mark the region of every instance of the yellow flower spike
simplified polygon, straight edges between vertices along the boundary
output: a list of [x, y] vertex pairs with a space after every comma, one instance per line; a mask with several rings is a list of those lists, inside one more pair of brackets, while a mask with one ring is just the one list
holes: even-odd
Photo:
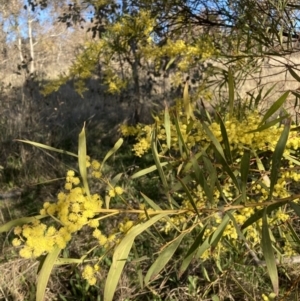
[[20, 246], [22, 242], [20, 239], [16, 238], [14, 238], [12, 242], [12, 245], [15, 247]]
[[31, 236], [32, 232], [32, 230], [29, 226], [25, 225], [23, 226], [22, 235], [26, 238], [27, 238]]
[[123, 190], [120, 186], [116, 186], [114, 190], [117, 196], [118, 195], [122, 195], [124, 191]]
[[98, 220], [94, 219], [88, 222], [90, 223], [88, 224], [91, 228], [95, 228], [99, 227], [99, 223], [100, 224]]
[[77, 222], [78, 220], [78, 216], [74, 213], [70, 213], [68, 217], [69, 221], [72, 222]]
[[57, 229], [56, 231], [55, 227], [51, 226], [47, 229], [46, 236], [52, 236], [56, 234], [57, 233]]
[[27, 259], [32, 258], [33, 256], [32, 249], [28, 247], [24, 246], [26, 247], [24, 247], [19, 251], [19, 255], [24, 258]]
[[91, 167], [94, 169], [92, 170], [96, 170], [95, 171], [100, 169], [101, 165], [97, 160], [93, 160], [91, 164]]
[[93, 232], [93, 234], [92, 234], [94, 238], [99, 239], [99, 238], [102, 234], [100, 230], [99, 229], [95, 229]]
[[78, 177], [74, 177], [73, 179], [72, 177], [72, 184], [76, 186], [80, 184], [80, 179]]
[[116, 235], [114, 234], [112, 234], [108, 236], [108, 239], [107, 237], [108, 242], [112, 242], [116, 239]]
[[134, 223], [133, 221], [128, 221], [125, 223], [120, 223], [119, 229], [122, 233], [126, 233], [133, 227]]
[[264, 294], [262, 294], [262, 301], [269, 301], [268, 295], [267, 297], [265, 294]]
[[100, 246], [105, 246], [107, 244], [108, 240], [108, 239], [105, 235], [101, 234], [100, 236], [99, 234], [98, 241]]
[[72, 188], [72, 183], [66, 183], [64, 188], [67, 190], [71, 190]]
[[96, 280], [95, 273], [96, 272], [95, 268], [89, 265], [87, 265], [84, 269], [82, 275], [82, 276], [89, 284], [90, 285], [94, 285], [96, 284]]
[[67, 177], [74, 177], [75, 176], [75, 172], [73, 170], [69, 170], [67, 173]]
[[14, 228], [14, 234], [16, 235], [20, 235], [22, 232], [22, 228], [19, 226], [18, 226]]
[[66, 198], [66, 194], [63, 192], [59, 192], [57, 197], [58, 201], [59, 201], [63, 202]]
[[96, 284], [97, 280], [95, 277], [94, 277], [87, 279], [87, 280], [89, 284], [89, 285], [94, 286]]
[[111, 189], [111, 191], [110, 189], [108, 193], [110, 197], [115, 197], [116, 194], [114, 189]]
[[40, 212], [40, 215], [46, 215], [47, 213], [45, 209], [42, 209], [38, 212]]
[[95, 179], [100, 179], [102, 175], [101, 172], [97, 171], [93, 171], [92, 173], [92, 177], [97, 178]]

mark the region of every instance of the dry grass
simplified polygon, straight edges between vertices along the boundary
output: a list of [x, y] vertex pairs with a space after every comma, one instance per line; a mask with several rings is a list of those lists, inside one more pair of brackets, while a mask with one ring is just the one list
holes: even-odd
[[[1, 275], [0, 280], [0, 300], [14, 300], [19, 301], [28, 300], [34, 296], [35, 289], [34, 284], [36, 280], [36, 274], [38, 266], [38, 262], [32, 260], [28, 260], [15, 258], [8, 261], [0, 264]], [[10, 249], [5, 249], [5, 252], [10, 252]]]

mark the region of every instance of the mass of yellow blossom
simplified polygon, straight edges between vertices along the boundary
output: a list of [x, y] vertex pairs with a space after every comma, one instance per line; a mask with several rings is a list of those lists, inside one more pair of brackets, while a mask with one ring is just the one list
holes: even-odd
[[[279, 124], [261, 130], [257, 130], [261, 124], [262, 116], [256, 111], [248, 111], [242, 119], [235, 116], [225, 115], [224, 124], [230, 148], [235, 166], [238, 166], [245, 149], [251, 150], [253, 158], [253, 179], [247, 185], [247, 204], [242, 208], [235, 211], [232, 215], [236, 223], [240, 227], [260, 208], [254, 204], [266, 202], [269, 197], [269, 181], [265, 182], [264, 178], [256, 164], [256, 157], [273, 152], [284, 128]], [[169, 111], [174, 113], [170, 123], [170, 132], [171, 148], [167, 147], [167, 135], [163, 112], [155, 118], [155, 122], [152, 126], [138, 124], [135, 128], [122, 125], [120, 131], [125, 137], [132, 136], [137, 140], [132, 149], [136, 156], [141, 157], [151, 149], [151, 133], [155, 130], [159, 148], [160, 154], [166, 156], [169, 152], [172, 156], [173, 165], [176, 157], [181, 163], [179, 136], [175, 121], [176, 117], [182, 139], [191, 154], [202, 148], [206, 149], [212, 141], [203, 127], [203, 121], [196, 119], [192, 121], [187, 120], [184, 110], [178, 105]], [[220, 178], [222, 189], [222, 198], [218, 187], [214, 187], [214, 201], [209, 200], [201, 186], [193, 187], [193, 183], [188, 183], [190, 193], [202, 219], [210, 218], [210, 223], [205, 232], [204, 238], [208, 237], [215, 231], [222, 220], [222, 212], [213, 216], [207, 209], [211, 208], [217, 211], [224, 198], [230, 203], [240, 195], [231, 179]], [[291, 197], [290, 185], [300, 181], [300, 173], [294, 162], [285, 159], [285, 166], [281, 167], [277, 182], [274, 187], [273, 197], [279, 199]], [[180, 203], [180, 209], [188, 209], [184, 214], [174, 216], [167, 220], [162, 228], [165, 233], [176, 231], [174, 227], [183, 229], [187, 227], [187, 222], [191, 225], [196, 221], [192, 219], [197, 216], [192, 203], [188, 196], [182, 193]], [[259, 221], [243, 230], [243, 234], [255, 249], [261, 240], [261, 219]], [[269, 225], [281, 225], [281, 232], [289, 231], [285, 225], [290, 218], [286, 208], [279, 208], [268, 219]], [[296, 157], [300, 147], [300, 136], [297, 131], [290, 131], [284, 155]], [[234, 245], [238, 240], [238, 232], [234, 223], [230, 219], [223, 233], [223, 238], [231, 240]], [[219, 122], [215, 120], [207, 124], [216, 139], [223, 145], [223, 136]], [[288, 240], [282, 249], [283, 256], [290, 256], [297, 253]], [[201, 255], [201, 259], [207, 259], [209, 255], [208, 250]], [[222, 252], [226, 251], [226, 245], [221, 243], [219, 247]], [[203, 226], [202, 222], [198, 223]], [[209, 182], [209, 174], [207, 179]]]

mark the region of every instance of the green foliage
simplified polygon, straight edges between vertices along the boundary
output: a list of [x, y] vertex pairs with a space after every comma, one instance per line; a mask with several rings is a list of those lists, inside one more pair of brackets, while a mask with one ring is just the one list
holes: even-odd
[[[280, 295], [278, 264], [295, 256], [299, 245], [298, 231], [292, 224], [292, 214], [299, 215], [299, 196], [295, 188], [300, 182], [299, 164], [300, 137], [296, 127], [289, 122], [284, 127], [281, 123], [288, 115], [270, 120], [283, 106], [290, 92], [285, 93], [274, 102], [263, 116], [258, 110], [259, 104], [271, 93], [273, 86], [264, 94], [261, 88], [257, 96], [250, 94], [250, 101], [238, 99], [236, 88], [246, 75], [258, 69], [259, 59], [268, 52], [264, 48], [278, 46], [274, 41], [275, 36], [283, 54], [286, 50], [284, 46], [281, 18], [270, 18], [267, 12], [284, 12], [287, 7], [283, 2], [277, 7], [270, 1], [261, 18], [253, 17], [257, 5], [252, 0], [230, 4], [231, 14], [225, 14], [228, 19], [213, 15], [213, 11], [200, 12], [196, 19], [182, 1], [170, 8], [168, 1], [160, 1], [160, 11], [151, 10], [152, 1], [140, 1], [143, 5], [137, 10], [132, 9], [136, 3], [132, 2], [120, 12], [108, 1], [86, 1], [100, 12], [108, 9], [100, 39], [89, 42], [70, 68], [69, 74], [51, 82], [44, 87], [43, 94], [50, 94], [71, 79], [75, 79], [75, 88], [81, 96], [86, 89], [85, 82], [97, 74], [100, 65], [102, 79], [109, 93], [119, 93], [132, 84], [138, 97], [141, 84], [139, 75], [150, 66], [158, 72], [166, 59], [165, 71], [175, 65], [173, 83], [180, 83], [181, 77], [204, 60], [224, 55], [229, 68], [220, 71], [223, 77], [217, 88], [228, 87], [228, 100], [222, 105], [229, 110], [208, 112], [203, 109], [198, 117], [196, 106], [189, 92], [188, 80], [184, 85], [183, 98], [154, 117], [153, 125], [120, 126], [124, 137], [133, 136], [137, 141], [131, 148], [141, 160], [148, 152], [153, 160], [152, 164], [130, 176], [114, 171], [107, 175], [103, 167], [122, 145], [123, 139], [119, 140], [101, 161], [93, 160], [87, 155], [85, 128], [79, 133], [78, 155], [33, 142], [22, 141], [47, 150], [67, 154], [78, 158], [78, 170], [68, 170], [63, 191], [59, 191], [56, 202], [45, 201], [39, 215], [10, 222], [0, 227], [0, 232], [9, 232], [12, 228], [15, 237], [12, 241], [22, 258], [37, 258], [40, 262], [36, 296], [37, 301], [43, 301], [50, 274], [54, 267], [65, 264], [78, 264], [82, 271], [82, 279], [90, 286], [96, 286], [100, 273], [109, 267], [104, 287], [104, 301], [113, 300], [122, 273], [132, 262], [137, 263], [138, 281], [141, 289], [148, 288], [155, 296], [155, 287], [160, 278], [172, 270], [176, 285], [193, 264], [201, 265], [204, 278], [211, 282], [239, 257], [245, 266], [253, 259], [259, 266], [264, 260], [271, 283], [274, 294], [262, 295], [265, 301]], [[150, 198], [144, 190], [138, 195], [130, 195], [126, 180], [132, 181], [151, 175], [158, 183], [156, 198]], [[206, 24], [223, 24], [223, 29], [232, 22], [234, 30], [210, 32], [198, 27], [198, 32], [193, 30], [194, 19], [203, 20], [202, 14], [207, 15]], [[140, 268], [147, 255], [141, 254], [135, 245], [146, 239], [155, 241], [151, 263], [146, 266], [146, 272]], [[62, 253], [83, 234], [87, 242], [78, 258], [62, 258]], [[189, 276], [189, 293], [194, 297], [199, 293], [198, 278]], [[212, 300], [220, 299], [214, 291], [206, 288], [201, 296], [210, 295]], [[251, 300], [251, 295], [233, 275], [233, 280]], [[292, 68], [287, 68], [295, 80], [300, 79]], [[209, 271], [204, 266], [208, 262], [217, 270]], [[200, 90], [203, 96], [207, 88], [205, 80]], [[237, 20], [230, 19], [236, 11]], [[112, 218], [117, 218], [116, 223], [110, 223]], [[139, 201], [134, 205], [131, 199]]]
[[[282, 103], [282, 96], [264, 116], [252, 111], [245, 111], [243, 121], [233, 114], [217, 114], [217, 119], [209, 122], [198, 119], [190, 113], [194, 111], [192, 104], [187, 99], [157, 116], [152, 126], [122, 127], [122, 132], [127, 135], [134, 134], [139, 142], [145, 140], [151, 149], [155, 165], [135, 173], [131, 179], [142, 177], [152, 172], [157, 172], [161, 182], [161, 190], [165, 197], [165, 202], [150, 199], [147, 195], [142, 194], [146, 204], [141, 204], [139, 209], [131, 207], [127, 201], [126, 190], [117, 184], [122, 180], [122, 173], [107, 178], [103, 173], [103, 165], [122, 146], [122, 139], [106, 154], [101, 163], [88, 157], [86, 153], [86, 141], [84, 127], [79, 136], [78, 159], [80, 179], [71, 169], [67, 172], [65, 192], [60, 192], [56, 203], [45, 202], [39, 216], [33, 219], [21, 219], [2, 226], [0, 232], [7, 231], [13, 227], [16, 238], [12, 241], [15, 247], [21, 247], [20, 255], [26, 258], [47, 256], [41, 261], [37, 288], [37, 300], [43, 300], [46, 287], [51, 271], [55, 265], [75, 263], [84, 265], [82, 276], [91, 286], [97, 283], [97, 276], [107, 257], [112, 259], [104, 290], [104, 300], [112, 300], [119, 280], [133, 250], [134, 242], [139, 240], [142, 235], [153, 235], [154, 231], [158, 231], [162, 247], [157, 258], [149, 268], [145, 276], [139, 273], [141, 287], [145, 286], [151, 288], [164, 269], [168, 269], [173, 257], [183, 244], [187, 245], [186, 251], [179, 256], [178, 277], [182, 276], [193, 260], [202, 262], [213, 260], [220, 271], [232, 252], [240, 253], [245, 247], [250, 251], [255, 261], [262, 252], [265, 259], [275, 295], [279, 295], [277, 264], [279, 256], [285, 260], [296, 254], [295, 242], [285, 239], [296, 233], [291, 224], [286, 224], [290, 219], [289, 208], [294, 209], [298, 215], [298, 198], [289, 187], [300, 182], [300, 175], [295, 165], [299, 165], [298, 157], [300, 145], [300, 138], [298, 133], [278, 124], [263, 128], [271, 112], [277, 111]], [[59, 258], [59, 255], [80, 232], [89, 228], [96, 244], [78, 258]], [[104, 230], [105, 220], [117, 215], [121, 216], [117, 228]], [[101, 195], [90, 192], [93, 181], [101, 181], [106, 188]], [[33, 145], [55, 151], [62, 151], [32, 142]], [[101, 250], [102, 256], [91, 257], [95, 249]], [[111, 201], [118, 196], [124, 207]], [[283, 239], [284, 243], [280, 245], [276, 244], [276, 239]], [[42, 223], [36, 218], [42, 218], [49, 221]], [[134, 146], [137, 155], [144, 155]]]
[[[168, 39], [164, 46], [154, 40], [155, 32], [155, 28], [158, 24], [155, 18], [151, 16], [151, 11], [141, 10], [136, 14], [130, 15], [131, 14], [117, 15], [114, 21], [108, 21], [101, 39], [89, 42], [84, 45], [84, 50], [77, 56], [76, 60], [69, 69], [68, 76], [61, 76], [59, 79], [51, 81], [44, 86], [42, 91], [45, 96], [59, 89], [58, 88], [69, 80], [74, 78], [75, 84], [75, 90], [82, 96], [86, 88], [85, 81], [99, 74], [97, 70], [101, 66], [102, 78], [108, 93], [115, 94], [121, 93], [130, 83], [138, 89], [137, 85], [141, 85], [139, 79], [141, 71], [144, 69], [157, 72], [162, 68], [161, 63], [166, 57], [169, 58], [169, 62], [177, 61], [178, 70], [181, 71], [173, 78], [176, 83], [176, 76], [181, 75], [193, 66], [197, 65], [199, 62], [218, 54], [213, 42], [208, 35], [202, 35], [195, 41], [187, 40], [180, 36], [180, 32], [176, 33], [176, 38]], [[148, 67], [153, 65], [154, 69]]]

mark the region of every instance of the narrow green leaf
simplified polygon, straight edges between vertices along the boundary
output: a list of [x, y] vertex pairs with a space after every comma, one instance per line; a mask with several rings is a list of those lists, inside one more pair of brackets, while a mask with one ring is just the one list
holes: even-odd
[[225, 213], [229, 216], [229, 217], [231, 220], [235, 228], [240, 239], [244, 241], [246, 244], [247, 242], [247, 241], [239, 226], [236, 221], [233, 215], [232, 215], [229, 211]]
[[37, 281], [36, 296], [36, 301], [44, 301], [45, 299], [45, 293], [48, 282], [54, 265], [61, 251], [57, 246], [52, 252], [47, 255], [40, 271], [38, 277]]
[[290, 205], [291, 207], [300, 218], [300, 206], [297, 204], [293, 202], [290, 202]]
[[300, 161], [296, 160], [295, 158], [290, 155], [284, 154], [283, 156], [285, 159], [290, 161], [299, 166], [300, 166]]
[[[220, 240], [223, 236], [223, 233], [226, 228], [227, 225], [230, 219], [228, 215], [223, 215], [221, 224], [219, 226], [214, 233], [211, 234], [208, 238], [208, 240], [212, 249], [215, 249]], [[232, 212], [236, 212], [232, 210], [227, 212]], [[236, 203], [235, 201], [234, 203]]]
[[111, 266], [106, 279], [104, 291], [104, 301], [112, 301], [119, 280], [127, 259], [135, 238], [140, 234], [151, 226], [158, 221], [168, 215], [167, 213], [163, 213], [153, 217], [147, 221], [142, 224], [136, 225], [129, 231], [116, 248], [113, 255], [112, 262]]
[[171, 193], [175, 192], [182, 189], [182, 185], [181, 182], [185, 183], [186, 184], [187, 184], [194, 180], [192, 176], [190, 175], [188, 175], [183, 178], [182, 178], [180, 182], [176, 182], [173, 186], [172, 184], [171, 191]]
[[293, 69], [290, 65], [286, 64], [285, 66], [288, 70], [290, 74], [291, 74], [293, 78], [297, 80], [299, 82], [300, 82], [300, 78], [298, 74]]
[[188, 199], [190, 202], [195, 212], [198, 216], [200, 219], [200, 215], [197, 208], [196, 203], [195, 203], [193, 198], [188, 187], [186, 185], [180, 178], [177, 179], [181, 182], [182, 186], [184, 189], [187, 195]]
[[215, 247], [218, 243], [222, 237], [224, 231], [229, 221], [230, 220], [228, 215], [225, 215], [222, 220], [222, 221], [214, 232], [208, 237], [205, 240], [199, 248], [196, 256], [198, 258], [210, 247]]
[[[297, 131], [297, 133], [300, 129], [300, 126], [297, 126], [290, 129], [291, 133], [293, 131]], [[298, 124], [297, 122], [296, 124]]]
[[276, 82], [275, 84], [270, 87], [264, 95], [263, 98], [264, 99], [271, 93], [277, 84]]
[[142, 196], [144, 199], [152, 209], [160, 211], [161, 210], [162, 210], [160, 206], [158, 205], [152, 200], [144, 194], [141, 192], [140, 192]]
[[212, 202], [214, 197], [213, 194], [213, 189], [210, 188], [202, 171], [200, 168], [198, 163], [194, 156], [191, 159], [193, 166], [193, 170], [197, 181], [203, 189], [207, 197], [209, 202]]
[[[291, 91], [291, 92], [298, 100], [300, 97], [300, 93], [297, 91]], [[297, 101], [296, 99], [296, 103], [297, 105]], [[294, 108], [296, 107], [298, 106], [294, 106]]]
[[265, 259], [268, 272], [273, 288], [275, 294], [278, 295], [279, 291], [279, 282], [277, 268], [275, 256], [273, 250], [272, 244], [269, 231], [271, 231], [267, 221], [267, 210], [266, 207], [263, 214], [262, 223], [262, 251]]
[[268, 110], [264, 116], [262, 120], [258, 126], [258, 128], [263, 125], [264, 122], [273, 115], [276, 111], [280, 109], [280, 108], [283, 104], [287, 98], [289, 94], [289, 91], [287, 91], [276, 101], [272, 104], [272, 105]]
[[24, 217], [13, 220], [6, 223], [0, 226], [0, 233], [7, 232], [8, 232], [14, 227], [18, 226], [22, 226], [22, 225], [34, 222], [37, 219], [42, 219], [48, 217], [48, 215], [36, 215], [38, 216], [28, 217]]
[[172, 57], [174, 58], [171, 58], [165, 68], [165, 71], [167, 71], [174, 62], [176, 59], [176, 57]]
[[185, 112], [188, 120], [191, 118], [195, 119], [194, 118], [194, 117], [190, 101], [190, 98], [188, 89], [189, 85], [187, 80], [184, 87], [183, 96], [183, 103]]
[[264, 124], [258, 128], [254, 130], [249, 131], [246, 133], [249, 133], [260, 132], [269, 128], [275, 125], [276, 124], [280, 124], [281, 121], [290, 117], [290, 115], [285, 115], [281, 117], [280, 117], [269, 122], [265, 124]]
[[230, 165], [232, 162], [232, 158], [230, 146], [229, 142], [226, 128], [224, 124], [221, 116], [217, 113], [218, 118], [219, 120], [221, 133], [222, 135], [224, 147], [225, 156], [227, 160], [227, 161]]
[[[207, 271], [208, 270], [204, 267], [205, 266], [201, 264], [201, 270], [205, 280], [207, 280], [210, 284], [211, 280]], [[203, 296], [204, 298], [204, 295]]]
[[112, 155], [116, 153], [118, 149], [122, 146], [123, 142], [123, 138], [120, 138], [115, 144], [113, 148], [107, 152], [107, 153], [103, 160], [101, 166], [101, 170], [104, 164]]
[[164, 124], [165, 129], [166, 133], [166, 141], [168, 149], [172, 148], [171, 147], [171, 131], [170, 120], [170, 116], [167, 104], [165, 107]]
[[240, 190], [240, 186], [234, 174], [229, 166], [227, 162], [221, 145], [209, 128], [205, 123], [202, 123], [202, 125], [207, 134], [212, 142], [215, 148], [215, 154], [219, 161], [222, 165], [225, 171], [226, 171], [233, 181], [233, 182], [239, 191]]
[[111, 186], [115, 187], [116, 185], [120, 180], [124, 173], [119, 173], [114, 177], [110, 180], [110, 182]]
[[287, 222], [288, 228], [290, 229], [291, 237], [292, 237], [294, 242], [299, 246], [300, 244], [300, 239], [296, 231], [290, 222]]
[[224, 158], [218, 151], [215, 147], [215, 156], [217, 160], [222, 165], [224, 172], [225, 170], [230, 177], [238, 190], [240, 191], [240, 185], [237, 179], [229, 165], [228, 165], [226, 160]]
[[186, 254], [182, 263], [179, 269], [178, 277], [179, 279], [186, 270], [190, 264], [198, 248], [202, 243], [203, 242], [203, 238], [207, 225], [205, 225], [201, 230], [200, 232]]
[[203, 158], [202, 156], [203, 162], [205, 167], [208, 172], [209, 175], [210, 185], [211, 190], [214, 190], [215, 185], [218, 178], [217, 170], [216, 169], [209, 158], [206, 152], [204, 150], [203, 153]]
[[186, 130], [186, 134], [189, 134], [193, 129], [193, 125], [194, 127], [195, 121], [194, 120], [190, 120], [187, 125]]
[[90, 194], [87, 177], [87, 169], [86, 165], [87, 157], [86, 144], [85, 125], [84, 125], [82, 130], [80, 134], [79, 133], [78, 152], [78, 159], [80, 175], [81, 175], [84, 188], [87, 195], [88, 196], [90, 196]]
[[279, 31], [275, 31], [275, 34], [277, 38], [280, 45], [281, 46], [283, 46], [283, 30], [284, 30], [282, 26], [281, 25]]
[[145, 286], [146, 285], [148, 285], [150, 281], [156, 277], [169, 261], [172, 257], [179, 246], [182, 240], [187, 233], [182, 233], [171, 243], [163, 250], [155, 261], [151, 266], [148, 271], [144, 279]]
[[[191, 170], [193, 166], [193, 164], [192, 160], [188, 161], [187, 161], [182, 170], [184, 174], [189, 173]], [[202, 151], [200, 152], [199, 152], [193, 155], [194, 160], [196, 160], [196, 161], [200, 159], [203, 154], [203, 151]], [[177, 175], [179, 174], [178, 172]]]
[[247, 189], [248, 178], [250, 166], [250, 150], [244, 150], [244, 152], [243, 156], [241, 160], [240, 170], [241, 176], [241, 188], [243, 200], [245, 203], [247, 199], [246, 189]]
[[152, 152], [153, 158], [155, 163], [165, 191], [166, 192], [167, 192], [169, 188], [168, 187], [167, 179], [166, 179], [159, 157], [157, 149], [156, 140], [157, 140], [156, 135], [156, 130], [153, 130], [152, 134], [151, 145]]
[[135, 243], [133, 243], [133, 248], [135, 259], [136, 260], [132, 260], [131, 263], [134, 263], [135, 267], [136, 265], [136, 270], [138, 275], [139, 283], [142, 290], [144, 287], [143, 278], [143, 274], [140, 263], [142, 261], [146, 259], [144, 258], [148, 259], [147, 256], [140, 257], [139, 256]]
[[[130, 177], [131, 179], [135, 179], [141, 177], [154, 171], [157, 170], [157, 166], [155, 165], [154, 165], [147, 168], [146, 168], [137, 172]], [[166, 164], [170, 164], [167, 162], [161, 162], [161, 165], [162, 167], [168, 165]]]
[[226, 158], [224, 154], [223, 149], [220, 143], [214, 135], [213, 133], [207, 125], [203, 122], [202, 124], [203, 128], [205, 131], [207, 135], [212, 142], [219, 153], [223, 158], [226, 162]]
[[270, 178], [270, 186], [269, 199], [271, 199], [274, 189], [275, 184], [277, 183], [279, 171], [280, 171], [281, 161], [286, 145], [288, 139], [290, 127], [290, 124], [285, 126], [279, 139], [276, 145], [274, 152], [272, 156], [272, 164]]
[[151, 259], [147, 256], [145, 255], [143, 256], [142, 256], [138, 258], [132, 260], [131, 263], [135, 263], [133, 264], [138, 263], [139, 263], [143, 261], [149, 260]]
[[[262, 218], [265, 208], [260, 210], [256, 211], [253, 215], [248, 218], [241, 227], [242, 230], [246, 228], [251, 225], [257, 221]], [[270, 214], [271, 212], [288, 203], [288, 200], [284, 200], [286, 201], [279, 201], [267, 207], [267, 214]]]
[[234, 78], [233, 73], [231, 68], [229, 68], [228, 71], [228, 79], [229, 97], [229, 113], [231, 117], [233, 115], [234, 103]]
[[[189, 151], [183, 138], [179, 124], [178, 120], [178, 116], [176, 115], [174, 119], [176, 131], [179, 139], [178, 138], [179, 147], [181, 154], [182, 157], [187, 158], [189, 154]], [[182, 147], [183, 148], [185, 153], [183, 153]]]
[[[152, 200], [147, 196], [141, 192], [140, 192], [142, 196], [146, 202], [151, 208], [155, 210], [160, 211], [162, 210], [160, 206], [158, 205]], [[171, 224], [173, 228], [177, 230], [180, 233], [181, 232], [179, 228], [173, 223], [169, 216], [165, 217], [165, 219]]]
[[[116, 175], [106, 186], [106, 190], [108, 191], [112, 189], [112, 187], [114, 188], [119, 181], [123, 175], [123, 173], [120, 173]], [[106, 193], [105, 199], [105, 203], [106, 209], [109, 209], [110, 207], [110, 202], [111, 198], [108, 193], [107, 195]]]
[[257, 93], [256, 97], [254, 97], [254, 93], [247, 92], [247, 94], [251, 97], [250, 102], [249, 108], [252, 109], [252, 102], [254, 99], [254, 108], [258, 108], [257, 107], [262, 97], [262, 92], [263, 88], [261, 88], [260, 90], [259, 88], [258, 95]]
[[266, 186], [267, 191], [269, 191], [270, 183], [270, 179], [266, 172], [265, 168], [261, 160], [255, 151], [255, 150], [252, 149], [253, 154], [254, 153], [256, 160], [257, 166], [260, 172], [261, 172], [261, 176], [264, 182], [263, 184]]
[[71, 156], [78, 157], [78, 155], [74, 153], [59, 149], [39, 143], [26, 140], [23, 140], [15, 139], [15, 141], [19, 141], [20, 142], [29, 144], [39, 148], [45, 149], [51, 151], [57, 152], [62, 154], [66, 154]]

